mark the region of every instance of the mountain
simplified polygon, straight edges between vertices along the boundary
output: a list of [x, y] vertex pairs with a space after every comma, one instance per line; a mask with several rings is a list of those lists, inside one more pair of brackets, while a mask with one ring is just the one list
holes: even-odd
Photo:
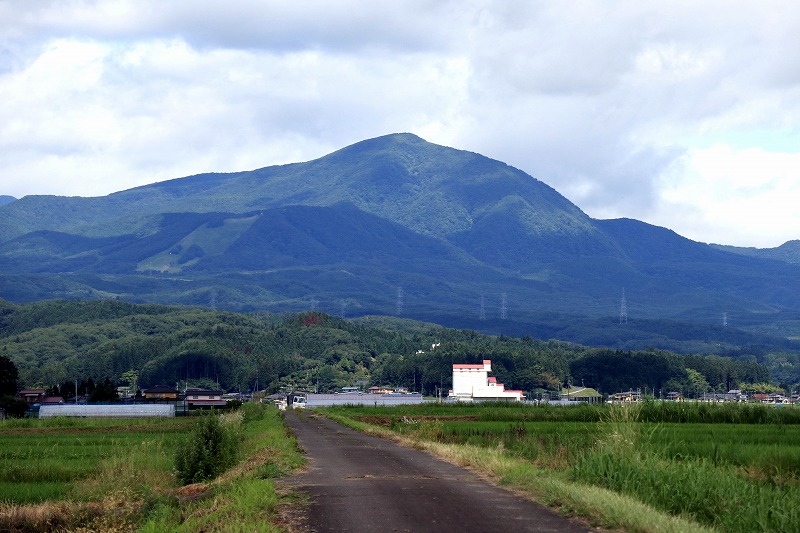
[[[169, 212], [222, 212], [239, 214], [291, 205], [330, 206], [346, 201], [365, 212], [390, 220], [421, 234], [467, 243], [474, 242], [475, 238], [495, 240], [496, 244], [485, 249], [478, 247], [472, 250], [478, 257], [500, 252], [509, 256], [514, 267], [524, 265], [530, 260], [546, 259], [554, 238], [579, 250], [603, 241], [590, 218], [553, 189], [519, 170], [477, 154], [434, 145], [410, 134], [396, 134], [360, 142], [312, 162], [262, 168], [254, 171], [225, 174], [206, 174], [168, 181], [124, 191], [100, 198], [28, 196], [0, 211], [0, 233], [8, 238], [39, 230], [51, 230], [96, 237], [150, 232], [162, 214]], [[533, 238], [530, 246], [538, 252], [519, 255], [521, 241], [515, 237]]]
[[5, 195], [0, 195], [0, 206], [7, 204], [16, 200], [16, 198], [11, 196]]
[[[729, 325], [781, 337], [795, 337], [800, 319], [800, 268], [792, 253], [753, 253], [694, 242], [671, 231], [634, 220], [594, 220], [546, 184], [513, 167], [478, 154], [432, 144], [412, 134], [395, 134], [363, 141], [310, 162], [268, 167], [247, 172], [202, 174], [144, 186], [97, 198], [30, 196], [0, 206], [0, 297], [16, 302], [50, 298], [81, 299], [113, 298], [136, 302], [202, 305], [240, 311], [320, 309], [336, 315], [397, 314], [462, 327], [520, 332], [565, 332], [571, 323], [594, 330], [600, 317], [618, 319], [623, 291], [630, 323], [645, 319], [719, 325], [725, 315]], [[642, 343], [674, 328], [649, 325]], [[716, 334], [696, 333], [707, 346]]]
[[719, 245], [714, 245], [719, 249], [733, 253], [754, 257], [777, 260], [793, 264], [800, 265], [800, 240], [791, 240], [775, 248], [764, 249], [739, 247]]

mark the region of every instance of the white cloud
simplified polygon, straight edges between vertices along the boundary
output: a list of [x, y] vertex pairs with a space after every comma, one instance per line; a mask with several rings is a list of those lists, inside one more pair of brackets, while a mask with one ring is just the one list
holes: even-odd
[[[800, 36], [793, 24], [800, 16], [800, 5], [788, 0], [754, 4], [741, 0], [697, 3], [473, 1], [353, 2], [229, 1], [60, 0], [32, 2], [0, 0], [0, 194], [104, 194], [137, 185], [207, 171], [231, 171], [311, 159], [361, 139], [398, 131], [414, 131], [431, 141], [479, 152], [515, 165], [554, 187], [594, 217], [634, 217], [662, 225], [698, 240], [751, 245], [773, 245], [800, 236], [800, 217], [786, 199], [793, 193], [800, 142]], [[757, 187], [737, 180], [749, 160], [766, 168]], [[729, 213], [754, 213], [746, 221]]]
[[797, 204], [800, 193], [800, 153], [769, 152], [760, 148], [734, 149], [724, 145], [716, 145], [708, 148], [692, 150], [667, 173], [663, 176], [662, 201], [656, 218], [670, 223], [670, 227], [681, 234], [697, 240], [746, 246], [756, 242], [768, 246], [776, 246], [797, 237], [800, 220]]

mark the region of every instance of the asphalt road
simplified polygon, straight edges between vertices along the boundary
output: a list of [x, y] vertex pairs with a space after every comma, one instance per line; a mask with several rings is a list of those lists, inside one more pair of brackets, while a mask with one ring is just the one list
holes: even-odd
[[386, 440], [356, 432], [317, 415], [306, 412], [298, 413], [289, 410], [285, 419], [309, 458], [310, 469], [283, 482], [295, 490], [307, 493], [311, 503], [294, 522], [294, 530], [320, 533], [337, 532], [444, 532], [467, 533], [517, 532], [548, 532], [581, 533], [596, 531], [579, 522], [562, 517], [552, 510], [482, 480], [472, 472], [445, 462], [418, 450], [403, 447]]

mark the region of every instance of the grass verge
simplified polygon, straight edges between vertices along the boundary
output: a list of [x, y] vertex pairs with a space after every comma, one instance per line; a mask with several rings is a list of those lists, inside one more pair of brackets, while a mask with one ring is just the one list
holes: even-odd
[[212, 481], [184, 486], [176, 492], [178, 497], [168, 504], [160, 504], [142, 525], [139, 531], [157, 533], [165, 531], [184, 532], [274, 532], [283, 531], [278, 515], [279, 506], [291, 500], [294, 496], [280, 494], [276, 489], [275, 478], [287, 475], [304, 464], [305, 460], [299, 452], [295, 438], [287, 432], [282, 420], [282, 415], [277, 409], [245, 404], [240, 412], [243, 416], [241, 454], [245, 459]]

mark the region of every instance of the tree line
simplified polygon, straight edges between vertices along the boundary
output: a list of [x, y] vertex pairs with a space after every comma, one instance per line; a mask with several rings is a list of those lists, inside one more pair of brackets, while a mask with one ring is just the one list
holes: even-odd
[[452, 364], [492, 360], [493, 375], [508, 388], [519, 389], [531, 394], [558, 390], [567, 385], [583, 385], [607, 394], [631, 388], [668, 389], [685, 393], [728, 390], [742, 383], [770, 383], [769, 369], [751, 359], [701, 355], [682, 355], [660, 350], [620, 351], [524, 337], [495, 336], [387, 317], [345, 320], [316, 312], [289, 314], [240, 314], [196, 308], [128, 304], [114, 301], [82, 302], [57, 301], [15, 305], [0, 301], [0, 354], [12, 361], [18, 370], [19, 383], [26, 387], [58, 387], [59, 392], [67, 394], [68, 384], [78, 382], [118, 385], [129, 383], [121, 376], [135, 370], [140, 388], [202, 379], [226, 390], [304, 390], [328, 392], [355, 385], [383, 385], [408, 388], [429, 395], [446, 394], [451, 387]]

